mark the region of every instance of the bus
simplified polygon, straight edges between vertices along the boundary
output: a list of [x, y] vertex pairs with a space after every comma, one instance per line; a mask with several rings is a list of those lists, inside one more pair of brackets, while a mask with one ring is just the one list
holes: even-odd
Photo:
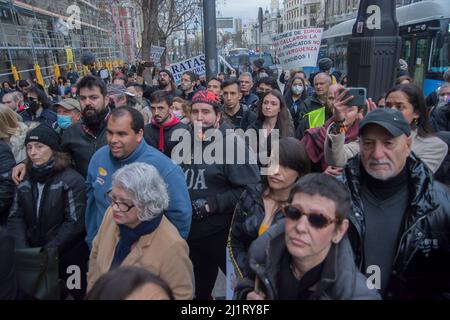
[[[450, 43], [450, 0], [427, 0], [396, 8], [396, 12], [399, 25], [399, 34], [402, 40], [402, 47], [400, 57], [408, 63], [409, 72], [417, 84], [422, 87], [425, 95], [427, 95], [437, 89], [443, 83], [442, 74], [449, 69]], [[323, 34], [319, 57], [330, 57], [334, 62], [334, 68], [347, 75], [347, 49], [348, 41], [352, 34], [352, 28], [356, 20], [354, 19], [339, 24], [327, 30]]]

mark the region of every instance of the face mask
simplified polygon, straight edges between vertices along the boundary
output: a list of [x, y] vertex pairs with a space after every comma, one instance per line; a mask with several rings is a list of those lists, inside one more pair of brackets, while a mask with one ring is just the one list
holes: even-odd
[[292, 88], [292, 92], [296, 95], [301, 95], [303, 92], [304, 88], [301, 86], [295, 85], [297, 86], [293, 86]]
[[38, 110], [40, 108], [40, 104], [38, 102], [34, 101], [29, 104], [29, 109], [31, 112], [31, 113], [35, 114]]
[[443, 96], [439, 96], [439, 105], [444, 105], [448, 103], [449, 101], [450, 103], [450, 95], [441, 95]]
[[174, 110], [176, 111], [173, 111], [173, 113], [177, 118], [181, 120], [184, 117], [182, 111], [178, 110]]
[[59, 127], [63, 129], [67, 129], [72, 123], [72, 119], [71, 116], [63, 115], [58, 115], [57, 118], [57, 122]]

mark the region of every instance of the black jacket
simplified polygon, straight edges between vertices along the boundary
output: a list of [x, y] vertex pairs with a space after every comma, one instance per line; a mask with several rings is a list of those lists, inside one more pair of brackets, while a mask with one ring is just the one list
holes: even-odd
[[73, 160], [75, 169], [84, 177], [86, 177], [90, 160], [94, 153], [99, 149], [107, 144], [106, 135], [106, 120], [96, 137], [84, 129], [84, 125], [81, 123], [75, 123], [65, 130], [64, 130], [61, 141], [61, 146], [64, 151], [70, 154]]
[[[250, 184], [258, 183], [260, 179], [259, 167], [255, 164], [249, 164], [248, 157], [246, 157], [245, 164], [228, 164], [221, 158], [216, 160], [220, 160], [225, 164], [206, 164], [204, 160], [199, 164], [195, 164], [194, 157], [195, 152], [193, 141], [192, 143], [192, 152], [188, 156], [192, 163], [188, 164], [186, 160], [181, 166], [185, 174], [188, 189], [191, 200], [206, 199], [212, 212], [208, 217], [200, 220], [193, 220], [191, 227], [189, 238], [193, 240], [199, 239], [229, 228], [231, 221], [233, 211], [245, 187]], [[220, 138], [216, 141], [202, 141], [202, 151], [209, 150], [206, 154], [210, 154], [213, 147], [222, 148], [223, 154], [226, 155], [226, 144], [225, 127], [221, 126], [219, 133]], [[248, 151], [235, 141], [233, 162], [236, 163], [237, 156], [245, 155]], [[236, 135], [232, 133], [227, 134], [232, 138]], [[192, 139], [195, 134], [191, 133]]]
[[7, 300], [14, 300], [19, 298], [19, 292], [18, 281], [17, 276], [15, 270], [15, 250], [14, 241], [13, 237], [8, 234], [6, 230], [0, 227], [0, 291], [0, 301]]
[[[257, 184], [255, 185], [249, 185], [240, 198], [235, 209], [229, 235], [228, 246], [230, 257], [236, 271], [241, 278], [248, 274], [248, 250], [252, 242], [258, 237], [259, 229], [265, 217], [265, 210], [262, 195], [264, 191], [262, 184]], [[273, 220], [274, 223], [283, 218], [282, 213], [277, 213]]]
[[241, 129], [245, 131], [249, 128], [250, 125], [254, 123], [257, 119], [257, 114], [253, 111], [246, 105], [241, 103], [240, 108], [241, 108], [239, 112], [243, 111], [242, 112], [242, 115], [237, 117], [236, 118], [236, 114], [233, 118], [224, 112], [223, 111], [223, 116], [224, 120], [228, 122], [234, 129]]
[[438, 106], [433, 109], [430, 115], [430, 124], [432, 128], [435, 132], [444, 131], [450, 131], [450, 103], [446, 103], [448, 104], [443, 106]]
[[0, 226], [5, 226], [9, 212], [14, 196], [15, 186], [11, 178], [11, 173], [13, 168], [16, 164], [15, 159], [10, 147], [0, 138]]
[[172, 134], [175, 130], [180, 129], [186, 129], [189, 127], [185, 124], [180, 122], [174, 125], [163, 128], [164, 142], [164, 150], [159, 150], [160, 128], [152, 124], [147, 124], [144, 128], [144, 138], [147, 143], [163, 153], [168, 157], [171, 158], [172, 149], [177, 145], [179, 141], [171, 141]]
[[[308, 298], [311, 300], [376, 300], [381, 299], [377, 291], [368, 289], [365, 276], [360, 273], [357, 269], [348, 239], [345, 236], [338, 245], [332, 244], [329, 253], [325, 259], [320, 279], [315, 285], [316, 289], [313, 294]], [[279, 295], [278, 280], [278, 274], [280, 270], [280, 262], [283, 254], [286, 249], [284, 227], [284, 220], [282, 220], [267, 231], [252, 243], [249, 252], [249, 266], [253, 273], [251, 277], [247, 277], [239, 281], [235, 291], [235, 299], [240, 300], [245, 300], [248, 293], [254, 290], [254, 276], [258, 277], [261, 281], [261, 286], [266, 295], [266, 300], [277, 300]]]
[[85, 226], [84, 220], [86, 203], [85, 183], [83, 177], [70, 167], [62, 171], [57, 173], [48, 179], [44, 186], [41, 197], [41, 202], [38, 214], [36, 214], [38, 191], [37, 183], [32, 181], [28, 175], [18, 187], [8, 221], [8, 228], [15, 239], [16, 248], [39, 247], [57, 248], [59, 253], [63, 254], [69, 251], [79, 242], [83, 242]]
[[[406, 164], [409, 177], [409, 185], [410, 203], [404, 223], [398, 245], [391, 277], [385, 294], [387, 298], [400, 299], [429, 298], [438, 296], [444, 292], [448, 292], [449, 285], [450, 255], [450, 189], [438, 182], [434, 181], [432, 173], [421, 160], [412, 153]], [[349, 237], [355, 253], [357, 265], [362, 269], [364, 265], [364, 243], [365, 225], [364, 210], [361, 197], [361, 183], [360, 158], [357, 156], [349, 160], [344, 170], [343, 179], [349, 188], [353, 203], [353, 208], [350, 217]]]
[[445, 142], [448, 146], [448, 153], [440, 167], [434, 176], [435, 176], [436, 180], [445, 184], [450, 187], [450, 131], [439, 131], [441, 132], [436, 132], [435, 135]]
[[250, 95], [243, 95], [240, 101], [242, 105], [243, 104], [249, 106], [253, 105], [257, 103], [259, 99], [258, 96], [253, 93], [248, 94]]

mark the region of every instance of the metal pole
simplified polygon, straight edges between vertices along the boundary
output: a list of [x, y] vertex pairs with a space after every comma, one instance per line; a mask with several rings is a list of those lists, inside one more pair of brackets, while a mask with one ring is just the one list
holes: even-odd
[[217, 42], [216, 17], [215, 1], [203, 1], [203, 11], [205, 19], [204, 27], [205, 41], [205, 53], [206, 75], [208, 79], [217, 75], [218, 71], [218, 65]]
[[401, 39], [399, 36], [399, 25], [396, 16], [396, 9], [395, 2], [378, 0], [361, 0], [356, 22], [353, 28], [352, 38], [349, 39], [347, 54], [348, 76], [350, 86], [359, 86], [367, 88], [369, 97], [376, 98], [391, 88], [395, 80], [396, 72], [401, 46]]

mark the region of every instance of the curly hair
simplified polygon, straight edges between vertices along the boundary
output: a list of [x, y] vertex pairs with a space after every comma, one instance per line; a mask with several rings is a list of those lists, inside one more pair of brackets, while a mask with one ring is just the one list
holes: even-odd
[[112, 186], [120, 187], [132, 197], [133, 203], [138, 210], [138, 219], [141, 221], [149, 221], [162, 214], [169, 204], [169, 195], [167, 190], [167, 186], [155, 167], [145, 163], [132, 163], [134, 164], [127, 165], [115, 172], [112, 178]]

